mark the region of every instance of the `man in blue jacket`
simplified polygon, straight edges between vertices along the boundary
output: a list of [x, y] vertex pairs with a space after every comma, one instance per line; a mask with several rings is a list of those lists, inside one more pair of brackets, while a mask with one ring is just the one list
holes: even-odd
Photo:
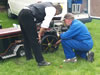
[[64, 50], [64, 52], [66, 59], [65, 58], [64, 62], [77, 62], [77, 58], [76, 57], [77, 55], [91, 62], [94, 60], [94, 53], [90, 51], [93, 47], [93, 41], [91, 36], [86, 26], [84, 25], [86, 24], [84, 24], [78, 20], [74, 19], [74, 18], [73, 14], [69, 13], [67, 14], [66, 14], [64, 18], [64, 23], [70, 28], [65, 32], [60, 34], [60, 38], [62, 39], [55, 43], [57, 44], [61, 42]]

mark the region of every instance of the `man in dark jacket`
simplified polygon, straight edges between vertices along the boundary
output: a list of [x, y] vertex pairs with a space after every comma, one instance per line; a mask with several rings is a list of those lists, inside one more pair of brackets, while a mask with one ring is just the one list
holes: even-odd
[[[50, 22], [54, 16], [55, 15], [57, 15], [61, 13], [62, 11], [62, 9], [60, 5], [59, 4], [55, 5], [51, 4], [53, 3], [47, 2], [43, 2], [45, 3], [40, 3], [32, 4], [23, 8], [20, 13], [19, 16], [19, 21], [23, 35], [24, 39], [24, 45], [26, 57], [27, 60], [29, 60], [33, 58], [31, 50], [31, 48], [33, 52], [36, 60], [38, 64], [38, 66], [43, 66], [50, 65], [50, 62], [46, 62], [43, 57], [41, 51], [40, 45], [39, 42], [41, 42], [41, 37], [44, 32], [49, 26]], [[42, 22], [39, 34], [37, 34], [37, 32], [36, 23], [40, 23], [38, 22]]]
[[86, 24], [84, 24], [78, 20], [74, 19], [74, 18], [73, 14], [69, 13], [67, 14], [66, 14], [64, 18], [65, 18], [64, 21], [65, 25], [69, 27], [69, 29], [65, 32], [60, 34], [60, 36], [61, 40], [60, 40], [55, 44], [59, 44], [61, 41], [64, 50], [64, 52], [66, 59], [65, 58], [64, 62], [77, 62], [77, 58], [76, 57], [77, 55], [91, 62], [94, 60], [94, 53], [90, 51], [93, 47], [93, 41], [91, 36], [90, 33], [85, 25]]

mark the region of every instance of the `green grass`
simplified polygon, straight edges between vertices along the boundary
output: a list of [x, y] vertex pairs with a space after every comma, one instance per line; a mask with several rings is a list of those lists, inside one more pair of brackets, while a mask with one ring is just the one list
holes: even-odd
[[[0, 75], [100, 75], [100, 20], [97, 20], [93, 19], [91, 23], [86, 23], [87, 26], [93, 38], [94, 43], [94, 47], [93, 47], [92, 51], [95, 52], [95, 61], [92, 63], [86, 61], [82, 59], [78, 59], [78, 62], [76, 63], [64, 63], [62, 62], [65, 57], [63, 51], [62, 47], [60, 44], [59, 50], [54, 53], [43, 54], [44, 57], [46, 61], [50, 61], [52, 64], [49, 66], [42, 67], [38, 67], [36, 62], [35, 59], [28, 61], [26, 61], [25, 57], [16, 58], [16, 57], [8, 59], [1, 61], [0, 62]], [[19, 21], [15, 20], [8, 19], [6, 13], [4, 12], [5, 13], [0, 13], [0, 21], [3, 21], [1, 22], [0, 22], [3, 26], [3, 28], [12, 27], [13, 22], [14, 23], [19, 23], [17, 22]]]
[[8, 18], [8, 17], [6, 13], [7, 12], [0, 12], [0, 24], [1, 24], [3, 28], [13, 27], [14, 22], [16, 24], [18, 24], [18, 21], [14, 19], [15, 20]]

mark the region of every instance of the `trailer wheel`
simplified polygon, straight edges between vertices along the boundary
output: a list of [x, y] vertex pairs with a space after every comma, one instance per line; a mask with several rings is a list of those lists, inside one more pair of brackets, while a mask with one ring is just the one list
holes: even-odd
[[11, 12], [11, 10], [9, 6], [8, 5], [7, 12], [8, 18], [15, 19], [17, 18], [17, 16]]
[[43, 37], [41, 43], [42, 52], [46, 53], [49, 52], [53, 52], [57, 50], [59, 46], [60, 45], [55, 46], [53, 45], [57, 42], [58, 38], [56, 36], [52, 35], [47, 35]]
[[25, 55], [24, 46], [22, 46], [18, 49], [17, 54], [17, 56], [20, 57]]

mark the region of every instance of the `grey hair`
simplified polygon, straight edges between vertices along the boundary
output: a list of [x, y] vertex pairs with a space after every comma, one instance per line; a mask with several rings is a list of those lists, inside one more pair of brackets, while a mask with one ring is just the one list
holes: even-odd
[[68, 13], [66, 14], [65, 14], [64, 18], [67, 19], [72, 19], [73, 20], [74, 19], [74, 15], [72, 13]]
[[58, 11], [60, 15], [62, 12], [62, 5], [61, 7], [60, 3], [56, 3], [58, 4], [54, 4], [54, 6]]

